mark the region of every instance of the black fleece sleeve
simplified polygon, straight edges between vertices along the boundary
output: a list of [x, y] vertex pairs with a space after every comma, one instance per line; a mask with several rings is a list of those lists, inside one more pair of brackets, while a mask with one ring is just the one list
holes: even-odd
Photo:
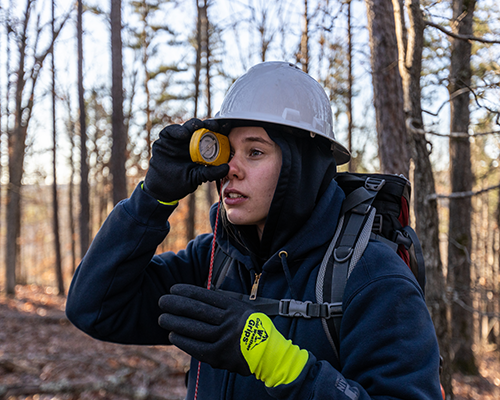
[[70, 321], [80, 329], [96, 339], [128, 344], [169, 344], [167, 332], [158, 326], [158, 318], [161, 312], [157, 302], [159, 298], [170, 291], [170, 287], [176, 283], [188, 283], [201, 286], [206, 280], [208, 268], [207, 262], [212, 235], [201, 235], [188, 244], [187, 248], [176, 254], [171, 252], [155, 256], [156, 249], [166, 236], [169, 230], [168, 218], [176, 207], [162, 205], [146, 193], [138, 186], [130, 198], [119, 203], [110, 214], [99, 231], [73, 277], [67, 300], [66, 313]]

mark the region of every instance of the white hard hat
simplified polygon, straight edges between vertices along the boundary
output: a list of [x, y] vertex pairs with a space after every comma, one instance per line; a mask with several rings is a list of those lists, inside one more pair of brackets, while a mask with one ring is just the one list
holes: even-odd
[[275, 62], [260, 63], [251, 68], [233, 84], [227, 93], [220, 108], [214, 119], [219, 120], [246, 120], [271, 123], [298, 128], [308, 132], [313, 136], [317, 134], [330, 140], [334, 157], [338, 165], [347, 163], [350, 158], [349, 151], [336, 140], [332, 128], [332, 109], [328, 98], [322, 86], [314, 79], [296, 66], [287, 62]]

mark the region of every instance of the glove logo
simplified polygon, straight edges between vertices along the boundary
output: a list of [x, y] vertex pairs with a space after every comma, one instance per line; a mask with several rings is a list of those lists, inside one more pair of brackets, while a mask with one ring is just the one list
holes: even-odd
[[247, 351], [251, 351], [258, 345], [266, 341], [269, 337], [267, 332], [264, 327], [262, 320], [258, 317], [254, 318], [249, 318], [245, 327], [241, 338], [243, 345]]

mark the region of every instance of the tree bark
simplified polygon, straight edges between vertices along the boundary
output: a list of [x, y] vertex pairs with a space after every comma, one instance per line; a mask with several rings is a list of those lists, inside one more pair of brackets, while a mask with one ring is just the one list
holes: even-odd
[[89, 192], [89, 185], [88, 181], [89, 171], [87, 156], [87, 149], [86, 144], [87, 140], [86, 121], [86, 114], [84, 97], [83, 74], [83, 9], [82, 0], [78, 0], [77, 23], [78, 61], [78, 88], [79, 110], [80, 140], [80, 208], [79, 221], [80, 243], [80, 258], [83, 258], [89, 246], [90, 236], [90, 215]]
[[391, 0], [365, 0], [367, 9], [371, 56], [371, 61], [374, 97], [374, 103], [376, 114], [376, 122], [378, 138], [380, 166], [383, 173], [409, 174], [409, 158], [406, 141], [407, 137], [403, 105], [403, 94], [401, 78], [398, 67], [398, 51], [395, 30], [394, 10]]
[[[494, 275], [496, 284], [494, 285], [494, 289], [497, 294], [499, 293], [500, 285], [500, 188], [497, 199], [496, 212], [496, 219], [497, 233], [494, 235], [497, 237], [496, 242], [496, 248], [498, 249], [496, 258], [497, 262], [496, 270]], [[498, 317], [496, 323], [494, 326], [494, 330], [495, 342], [497, 345], [500, 344], [500, 322]], [[500, 296], [496, 295], [497, 298], [495, 302], [495, 312], [500, 315]]]
[[144, 87], [146, 98], [145, 110], [146, 116], [146, 134], [147, 156], [148, 161], [151, 156], [151, 142], [152, 122], [151, 115], [152, 113], [150, 104], [151, 98], [149, 87], [149, 83], [151, 78], [149, 70], [147, 65], [149, 57], [148, 55], [148, 51], [150, 43], [150, 39], [147, 32], [147, 28], [149, 11], [149, 6], [146, 0], [142, 0], [142, 13], [143, 29], [142, 33], [143, 37], [143, 55], [142, 60], [144, 71]]
[[[14, 99], [14, 128], [8, 140], [9, 168], [9, 181], [6, 199], [7, 206], [6, 211], [7, 215], [6, 222], [6, 294], [14, 294], [16, 281], [16, 269], [18, 262], [20, 233], [21, 229], [21, 194], [27, 131], [34, 103], [34, 94], [45, 59], [52, 49], [53, 43], [70, 15], [68, 15], [58, 28], [48, 45], [47, 49], [41, 52], [39, 51], [39, 35], [28, 40], [27, 34], [32, 15], [34, 0], [27, 0], [18, 32], [16, 35], [18, 68], [16, 72], [17, 78]], [[40, 19], [35, 14], [36, 26], [36, 36], [41, 34]], [[32, 57], [27, 62], [26, 57]]]
[[[23, 170], [25, 151], [25, 142], [27, 131], [27, 124], [22, 122], [23, 108], [22, 100], [23, 98], [23, 93], [26, 83], [25, 68], [27, 29], [31, 12], [32, 0], [27, 0], [26, 5], [22, 30], [18, 42], [18, 49], [19, 63], [17, 71], [17, 79], [15, 95], [15, 106], [14, 115], [15, 119], [14, 128], [8, 140], [9, 169], [9, 182], [7, 190], [6, 203], [6, 293], [12, 296], [15, 292], [16, 278], [16, 270], [19, 252], [19, 244], [21, 224], [20, 218], [21, 214], [21, 185]], [[27, 109], [27, 116], [29, 116], [31, 109]]]
[[51, 3], [52, 18], [51, 25], [52, 41], [53, 39], [52, 48], [51, 66], [52, 72], [52, 119], [53, 141], [53, 149], [52, 153], [53, 157], [52, 171], [53, 175], [52, 196], [52, 209], [53, 213], [52, 218], [54, 239], [55, 265], [54, 265], [59, 295], [64, 296], [65, 294], [64, 282], [62, 270], [61, 248], [60, 239], [59, 220], [58, 216], [59, 212], [58, 196], [57, 191], [57, 175], [56, 170], [57, 156], [56, 113], [56, 96], [55, 79], [56, 75], [55, 70], [55, 34], [54, 23], [55, 19], [54, 0], [52, 0]]
[[404, 97], [404, 105], [409, 135], [410, 153], [414, 163], [414, 196], [415, 226], [421, 243], [425, 261], [427, 282], [426, 287], [426, 301], [435, 327], [440, 349], [440, 353], [443, 358], [443, 369], [440, 380], [449, 399], [453, 397], [450, 355], [450, 341], [447, 316], [447, 305], [444, 276], [439, 247], [439, 218], [436, 198], [429, 201], [429, 196], [435, 193], [435, 184], [427, 141], [423, 127], [422, 117], [420, 80], [422, 65], [422, 55], [424, 39], [424, 23], [419, 0], [411, 0], [407, 2], [408, 27], [405, 26], [404, 10], [403, 6], [399, 0], [394, 0], [396, 30], [398, 38], [399, 60], [399, 66], [402, 78]]
[[[205, 16], [206, 21], [205, 25], [206, 57], [205, 67], [206, 75], [206, 98], [207, 110], [206, 117], [211, 119], [212, 115], [211, 74], [211, 65], [212, 67], [211, 58], [211, 51], [210, 22], [208, 19], [208, 0], [204, 0]], [[208, 182], [204, 185], [206, 190], [205, 192], [207, 201], [209, 207], [213, 204], [214, 200], [214, 194], [215, 182]]]
[[68, 212], [67, 214], [70, 236], [71, 270], [71, 275], [73, 275], [76, 269], [76, 234], [74, 212], [74, 184], [75, 168], [73, 154], [76, 149], [75, 140], [75, 126], [71, 114], [71, 106], [68, 99], [68, 115], [67, 128], [71, 150], [69, 154], [69, 162], [68, 160], [70, 175], [69, 174], [68, 195]]
[[347, 47], [348, 77], [347, 109], [348, 127], [348, 149], [351, 154], [351, 158], [348, 164], [348, 168], [349, 172], [355, 172], [355, 165], [354, 160], [352, 156], [352, 137], [353, 133], [352, 102], [353, 93], [352, 92], [353, 83], [352, 62], [352, 55], [353, 51], [352, 44], [352, 34], [351, 27], [352, 29], [351, 14], [351, 0], [347, 0], [347, 34], [348, 46]]
[[[470, 257], [471, 243], [471, 213], [472, 209], [470, 196], [462, 198], [450, 198], [449, 203], [449, 217], [448, 271], [454, 287], [454, 301], [452, 305], [452, 331], [454, 357], [453, 362], [456, 369], [464, 374], [477, 375], [478, 371], [472, 349], [473, 341], [473, 316], [469, 311], [464, 309], [472, 306], [470, 287], [471, 271]], [[449, 143], [450, 159], [450, 179], [452, 192], [464, 192], [471, 191], [473, 180], [470, 156], [470, 145], [468, 137], [454, 137], [454, 133], [458, 132], [467, 133], [469, 128], [470, 112], [469, 112], [471, 73], [470, 59], [471, 55], [471, 43], [468, 41], [451, 38], [451, 62], [449, 86], [451, 115], [450, 116], [450, 127], [451, 135]], [[471, 35], [475, 0], [454, 0], [452, 28], [454, 32], [463, 35]]]
[[[199, 109], [200, 85], [202, 52], [203, 44], [203, 37], [202, 33], [204, 29], [203, 17], [206, 11], [205, 6], [200, 6], [198, 0], [195, 0], [197, 9], [196, 40], [196, 50], [195, 73], [194, 84], [195, 88], [194, 101], [194, 117], [198, 119]], [[186, 241], [194, 240], [195, 234], [196, 200], [195, 193], [193, 193], [188, 196], [188, 209], [185, 220], [186, 230]]]
[[307, 73], [309, 69], [309, 28], [308, 5], [308, 0], [304, 0], [303, 29], [301, 38], [300, 49], [300, 55], [301, 53], [300, 61], [302, 65], [302, 70]]
[[206, 118], [212, 118], [212, 109], [211, 86], [211, 55], [210, 28], [210, 24], [208, 18], [208, 0], [204, 0], [204, 11], [203, 15], [205, 23], [204, 30], [205, 52], [206, 58], [205, 64], [206, 78], [206, 105], [207, 107]]
[[111, 171], [113, 178], [113, 203], [116, 204], [121, 200], [127, 197], [126, 173], [125, 166], [126, 156], [127, 136], [124, 123], [123, 102], [123, 75], [122, 52], [122, 44], [121, 31], [122, 27], [121, 14], [121, 0], [111, 0], [111, 43], [112, 65], [112, 101], [113, 105], [112, 120], [112, 135], [113, 139], [112, 144], [111, 167]]
[[[0, 75], [0, 159], [2, 155], [4, 135], [3, 124], [3, 105], [4, 99], [2, 95], [2, 86], [3, 77], [4, 76]], [[3, 188], [1, 184], [0, 185], [0, 227], [3, 222], [3, 208], [2, 195]], [[6, 30], [8, 38], [8, 17], [4, 15], [4, 20], [3, 24], [0, 24], [0, 29], [3, 29], [5, 23]], [[3, 53], [2, 42], [0, 39], [0, 54], [5, 54], [7, 54], [7, 60], [8, 58], [8, 44], [6, 47], [5, 53]], [[0, 183], [2, 179], [3, 173], [3, 165], [0, 160]], [[2, 235], [0, 235], [0, 255], [2, 250]], [[6, 75], [7, 79], [6, 81], [8, 82], [8, 62], [7, 65], [7, 71]], [[8, 97], [8, 95], [5, 96]]]
[[[9, 15], [7, 11], [4, 15], [4, 19], [3, 24], [0, 25], [0, 29], [6, 28], [6, 46], [5, 50], [2, 48], [0, 40], [0, 54], [6, 54], [6, 75], [5, 73], [7, 92], [4, 99], [0, 90], [0, 158], [4, 144], [4, 132], [8, 138], [8, 123], [5, 124], [5, 133], [3, 128], [4, 112], [4, 101], [5, 101], [6, 119], [8, 120], [9, 111], [8, 110], [9, 97], [8, 93], [9, 79], [9, 54], [8, 33], [10, 28]], [[0, 226], [4, 223], [3, 202], [3, 187], [0, 183]], [[2, 235], [0, 235], [0, 255], [2, 255], [3, 245]], [[0, 182], [3, 175], [3, 165], [0, 160]], [[0, 76], [0, 89], [2, 86], [4, 76]]]
[[195, 75], [194, 84], [195, 88], [194, 101], [194, 117], [197, 118], [198, 116], [199, 96], [200, 90], [201, 61], [202, 43], [202, 7], [198, 4], [198, 0], [195, 0], [197, 9], [197, 14], [196, 37], [196, 50], [195, 71]]

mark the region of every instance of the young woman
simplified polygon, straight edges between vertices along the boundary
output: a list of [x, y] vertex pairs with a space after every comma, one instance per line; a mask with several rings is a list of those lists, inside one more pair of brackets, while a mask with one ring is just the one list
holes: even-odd
[[[344, 195], [335, 181], [336, 166], [349, 160], [348, 152], [333, 137], [331, 110], [328, 98], [319, 84], [296, 67], [287, 63], [273, 62], [256, 65], [237, 81], [228, 93], [215, 120], [194, 120], [164, 128], [153, 147], [153, 155], [145, 181], [138, 186], [130, 198], [117, 205], [101, 228], [74, 276], [67, 303], [67, 315], [75, 325], [95, 338], [121, 343], [146, 344], [173, 344], [193, 356], [187, 398], [212, 399], [440, 399], [439, 354], [433, 326], [418, 284], [408, 268], [394, 251], [381, 242], [371, 240], [345, 285], [339, 354], [330, 345], [320, 318], [295, 318], [265, 315], [256, 305], [256, 298], [289, 299], [316, 302], [315, 286], [320, 264], [336, 230]], [[155, 255], [156, 250], [169, 231], [168, 219], [179, 201], [206, 180], [220, 182], [222, 201], [215, 246], [232, 260], [217, 291], [207, 289], [214, 234], [201, 234], [177, 254], [171, 252]], [[229, 163], [218, 166], [201, 166], [192, 162], [189, 153], [189, 141], [193, 133], [202, 127], [228, 135], [231, 151]], [[217, 207], [211, 209], [211, 221], [215, 231]]]

